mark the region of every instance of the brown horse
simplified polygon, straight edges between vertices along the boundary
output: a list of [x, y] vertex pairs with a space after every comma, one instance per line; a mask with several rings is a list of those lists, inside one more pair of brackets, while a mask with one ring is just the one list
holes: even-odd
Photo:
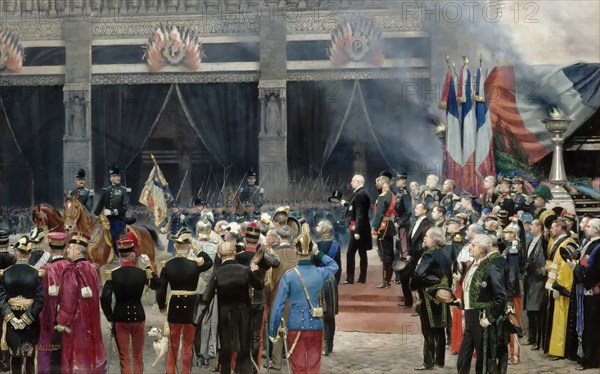
[[[76, 194], [72, 198], [65, 193], [64, 214], [64, 226], [65, 230], [70, 231], [76, 230], [88, 233], [91, 238], [88, 248], [88, 259], [99, 269], [102, 265], [106, 264], [113, 255], [112, 244], [110, 233], [110, 226], [107, 218], [102, 215], [95, 219], [79, 201]], [[152, 269], [156, 271], [157, 269], [155, 261], [155, 250], [156, 246], [160, 246], [156, 232], [151, 227], [137, 225], [127, 226], [133, 232], [139, 242], [138, 255], [145, 254], [149, 257]]]
[[32, 214], [31, 219], [34, 224], [39, 227], [44, 228], [46, 232], [58, 231], [59, 232], [65, 232], [64, 227], [64, 221], [63, 217], [60, 212], [51, 205], [46, 203], [41, 203], [32, 209]]

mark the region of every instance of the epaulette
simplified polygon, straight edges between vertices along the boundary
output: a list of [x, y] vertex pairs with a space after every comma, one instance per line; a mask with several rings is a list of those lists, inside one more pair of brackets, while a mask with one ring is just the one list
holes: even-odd
[[152, 279], [152, 269], [148, 268], [146, 270], [145, 268], [146, 275], [146, 279], [148, 280]]
[[0, 269], [0, 278], [3, 277], [3, 276], [5, 269]]
[[105, 280], [112, 280], [112, 270], [105, 270], [104, 274], [105, 276]]
[[453, 237], [453, 240], [452, 238], [453, 243], [463, 243], [463, 239], [461, 235], [457, 234]]
[[203, 257], [200, 257], [195, 260], [195, 261], [197, 265], [197, 266], [201, 266], [204, 265], [205, 261]]
[[130, 188], [125, 188], [128, 193], [131, 193], [132, 189]]
[[89, 196], [94, 196], [94, 190], [90, 190], [92, 189], [88, 190], [89, 192]]
[[264, 195], [264, 189], [263, 188], [259, 188], [259, 193], [263, 193]]
[[42, 278], [45, 276], [45, 270], [41, 269], [39, 269], [38, 271], [38, 275], [41, 279]]

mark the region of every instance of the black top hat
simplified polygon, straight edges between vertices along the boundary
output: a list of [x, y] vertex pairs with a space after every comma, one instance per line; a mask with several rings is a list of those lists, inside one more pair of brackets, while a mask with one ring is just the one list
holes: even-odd
[[568, 243], [565, 247], [561, 247], [559, 248], [559, 252], [561, 257], [564, 261], [571, 260], [578, 261], [581, 255], [581, 254], [576, 244], [574, 243]]
[[392, 268], [394, 271], [401, 272], [408, 268], [409, 261], [407, 259], [403, 258], [398, 258], [400, 259], [395, 260], [392, 265]]
[[115, 162], [116, 163], [112, 163], [109, 168], [109, 174], [112, 175], [120, 175], [120, 170], [119, 165]]
[[387, 171], [382, 171], [380, 174], [380, 176], [386, 177], [390, 179], [391, 180], [393, 176], [392, 173], [391, 173]]
[[329, 202], [334, 203], [340, 203], [342, 199], [342, 195], [341, 191], [337, 190], [336, 190], [334, 191], [333, 191], [331, 196], [328, 199]]
[[79, 169], [75, 174], [75, 178], [78, 179], [85, 179], [86, 177], [86, 173], [84, 169]]
[[302, 217], [298, 218], [291, 216], [290, 215], [287, 219], [287, 224], [291, 229], [294, 237], [297, 237], [301, 232], [302, 228], [302, 224], [306, 222], [306, 220]]
[[512, 334], [517, 334], [519, 338], [523, 336], [523, 334], [522, 329], [517, 316], [512, 312], [509, 312], [506, 317], [505, 322], [508, 332]]

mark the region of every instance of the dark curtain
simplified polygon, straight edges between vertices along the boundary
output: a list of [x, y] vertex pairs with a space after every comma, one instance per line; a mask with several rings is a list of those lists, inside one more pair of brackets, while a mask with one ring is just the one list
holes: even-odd
[[290, 177], [300, 181], [304, 177], [314, 178], [318, 176], [325, 164], [336, 158], [333, 153], [329, 160], [325, 159], [325, 150], [329, 147], [336, 151], [338, 147], [335, 143], [352, 91], [354, 81], [309, 81], [307, 82], [288, 82], [287, 94], [288, 126], [288, 161], [290, 173]]
[[173, 91], [173, 85], [106, 85], [106, 86], [92, 86], [92, 110], [93, 154], [94, 159], [96, 188], [100, 188], [108, 184], [108, 166], [113, 162], [117, 162], [120, 166], [123, 177], [122, 183], [126, 185], [126, 169], [132, 163], [147, 141]]
[[218, 164], [219, 168], [223, 170], [226, 185], [237, 187], [248, 169], [253, 168], [258, 171], [258, 137], [260, 125], [260, 108], [258, 98], [258, 87], [256, 83], [233, 83], [229, 84], [205, 84], [201, 85], [183, 84], [177, 85], [177, 93], [184, 111], [197, 136]]
[[[63, 139], [65, 119], [65, 111], [63, 101], [63, 86], [29, 87], [25, 86], [3, 87], [0, 91], [6, 116], [2, 115], [5, 128], [2, 141], [3, 149], [6, 141], [13, 142], [14, 150], [20, 149], [24, 158], [31, 168], [33, 175], [33, 180], [27, 177], [26, 168], [22, 175], [15, 176], [7, 183], [15, 185], [33, 184], [33, 202], [30, 198], [26, 200], [34, 204], [46, 202], [56, 205], [62, 202], [63, 170]], [[14, 135], [15, 143], [4, 134]], [[30, 189], [25, 187], [21, 193]]]
[[386, 163], [381, 166], [390, 168], [397, 172], [407, 172], [411, 174], [410, 179], [420, 177], [424, 174], [434, 173], [440, 175], [441, 171], [442, 147], [440, 140], [436, 137], [432, 117], [425, 102], [427, 82], [423, 80], [412, 82], [393, 80], [364, 80], [360, 82], [364, 100], [379, 146], [375, 143], [371, 144], [370, 152], [379, 152], [379, 147]]

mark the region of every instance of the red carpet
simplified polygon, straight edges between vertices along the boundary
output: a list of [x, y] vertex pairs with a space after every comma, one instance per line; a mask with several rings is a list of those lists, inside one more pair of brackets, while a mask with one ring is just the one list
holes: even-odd
[[[400, 333], [411, 334], [420, 333], [420, 326], [419, 317], [410, 317], [415, 308], [407, 309], [397, 304], [404, 300], [401, 286], [393, 283], [391, 289], [379, 289], [375, 287], [382, 282], [381, 264], [368, 266], [367, 284], [339, 285], [339, 312], [336, 318], [336, 328], [342, 331], [372, 332], [381, 333]], [[360, 269], [356, 268], [355, 274], [358, 275]], [[345, 280], [345, 274], [342, 274], [341, 280]]]

